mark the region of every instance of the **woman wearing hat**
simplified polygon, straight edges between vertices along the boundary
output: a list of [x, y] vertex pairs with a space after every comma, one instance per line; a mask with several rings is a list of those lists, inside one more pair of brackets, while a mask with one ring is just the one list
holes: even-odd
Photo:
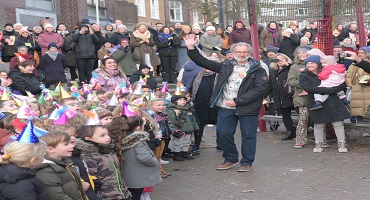
[[9, 23], [7, 23], [4, 25], [3, 36], [4, 36], [3, 40], [2, 57], [2, 61], [5, 62], [10, 62], [11, 58], [14, 57], [14, 43], [17, 36], [19, 36], [18, 32], [15, 31], [13, 27], [13, 24]]
[[118, 84], [122, 82], [126, 84], [127, 88], [131, 85], [130, 84], [129, 80], [126, 76], [117, 66], [117, 62], [111, 57], [109, 57], [102, 60], [102, 64], [98, 69], [94, 70], [94, 73], [96, 73], [98, 82], [103, 89], [110, 92], [114, 92], [115, 89]]
[[279, 52], [284, 54], [288, 56], [290, 59], [294, 59], [294, 54], [293, 56], [295, 49], [299, 46], [300, 42], [299, 37], [297, 34], [294, 34], [292, 29], [290, 28], [288, 28], [283, 31], [282, 32], [282, 37], [283, 35], [279, 48]]
[[268, 23], [267, 27], [261, 32], [260, 37], [260, 46], [263, 51], [265, 51], [269, 48], [278, 48], [280, 44], [282, 38], [282, 34], [280, 29], [275, 21], [271, 21], [273, 22]]
[[39, 35], [38, 40], [38, 42], [41, 48], [42, 55], [45, 55], [48, 50], [48, 46], [50, 43], [54, 43], [57, 45], [59, 54], [60, 53], [62, 53], [62, 49], [61, 49], [64, 43], [62, 36], [55, 32], [54, 31], [54, 27], [50, 24], [49, 23], [44, 25], [44, 29], [45, 31]]
[[[370, 102], [370, 82], [369, 80], [367, 84], [363, 83], [359, 83], [359, 79], [360, 79], [365, 76], [370, 76], [370, 74], [366, 72], [361, 68], [357, 67], [357, 66], [353, 64], [348, 68], [346, 76], [346, 82], [348, 86], [352, 88], [352, 94], [350, 103], [350, 107], [351, 115], [353, 116], [357, 116], [357, 119], [360, 120], [364, 117], [368, 109]], [[359, 58], [366, 61], [370, 61], [370, 47], [368, 46], [360, 48], [358, 55]]]
[[174, 33], [170, 31], [169, 27], [165, 26], [162, 29], [162, 31], [158, 33], [158, 37], [154, 38], [155, 43], [158, 48], [160, 60], [161, 60], [162, 73], [162, 77], [164, 82], [174, 83], [176, 82], [177, 72], [176, 66], [178, 54], [178, 47], [180, 47], [181, 43], [180, 38]]
[[127, 27], [124, 25], [118, 25], [117, 28], [116, 32], [114, 32], [112, 36], [109, 38], [111, 41], [113, 45], [118, 45], [123, 38], [130, 39], [130, 36], [128, 32], [127, 31]]
[[[133, 75], [133, 73], [138, 70], [137, 69], [136, 62], [140, 61], [141, 59], [139, 52], [134, 50], [134, 47], [130, 47], [129, 40], [125, 38], [121, 39], [119, 48], [115, 50], [112, 54], [112, 58], [116, 60], [118, 64], [118, 66], [125, 75], [129, 77]], [[114, 47], [117, 48], [118, 46]]]
[[234, 24], [234, 28], [232, 32], [229, 35], [228, 42], [230, 46], [235, 43], [241, 42], [245, 42], [246, 43], [251, 44], [251, 34], [249, 29], [245, 28], [245, 27], [244, 23], [240, 20], [236, 20]]
[[104, 25], [103, 29], [104, 27], [104, 30], [103, 30], [105, 34], [107, 37], [107, 38], [111, 38], [114, 33], [114, 28], [112, 23], [108, 22]]
[[202, 49], [206, 54], [208, 57], [213, 52], [221, 52], [221, 48], [223, 45], [222, 38], [218, 35], [215, 32], [215, 27], [213, 26], [207, 26], [206, 31], [206, 32], [200, 39], [200, 44], [202, 45]]
[[19, 46], [26, 46], [28, 49], [28, 54], [33, 55], [34, 53], [34, 48], [35, 46], [32, 37], [30, 35], [28, 30], [24, 29], [20, 29], [19, 32], [20, 36], [15, 40], [14, 46], [14, 50], [17, 51]]
[[329, 95], [328, 99], [322, 103], [322, 109], [312, 110], [309, 111], [311, 118], [310, 118], [314, 124], [315, 147], [312, 152], [322, 152], [323, 150], [322, 146], [324, 138], [323, 136], [324, 128], [326, 123], [330, 123], [333, 125], [338, 142], [338, 150], [341, 154], [347, 152], [344, 129], [343, 120], [350, 118], [350, 114], [345, 106], [336, 93], [346, 88], [346, 84], [344, 83], [339, 86], [333, 87], [317, 87], [322, 83], [318, 77], [318, 75], [322, 69], [321, 61], [321, 57], [316, 55], [312, 55], [305, 60], [304, 63], [306, 65], [306, 69], [302, 73], [299, 78], [299, 83], [304, 90], [308, 92], [308, 107], [310, 108], [315, 105], [314, 93], [315, 94]]
[[308, 58], [307, 52], [311, 49], [309, 46], [300, 46], [297, 51], [297, 55], [294, 60], [294, 64], [290, 68], [287, 81], [290, 86], [294, 88], [293, 103], [295, 108], [299, 114], [299, 118], [298, 123], [296, 129], [296, 142], [293, 148], [302, 148], [307, 142], [307, 133], [309, 118], [309, 114], [307, 106], [307, 93], [301, 93], [303, 92], [302, 88], [299, 83], [299, 78], [301, 71], [305, 69], [304, 60]]

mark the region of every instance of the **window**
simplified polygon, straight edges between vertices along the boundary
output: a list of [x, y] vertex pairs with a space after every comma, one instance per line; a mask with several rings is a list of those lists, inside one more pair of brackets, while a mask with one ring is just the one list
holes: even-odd
[[145, 10], [146, 12], [145, 5], [145, 0], [136, 0], [136, 4], [138, 9], [138, 16], [142, 17], [146, 17], [146, 13]]
[[295, 10], [295, 15], [298, 16], [307, 16], [308, 14], [308, 8], [299, 8]]
[[107, 16], [106, 5], [105, 1], [107, 0], [87, 0], [87, 3], [88, 7], [87, 12], [89, 17], [96, 17], [96, 2], [98, 2], [98, 10], [99, 18], [106, 18]]
[[261, 16], [273, 16], [274, 14], [274, 9], [272, 8], [261, 8]]
[[240, 14], [241, 18], [244, 19], [246, 18], [247, 14], [247, 12], [245, 8], [243, 6], [240, 10], [241, 13]]
[[285, 8], [275, 8], [275, 10], [274, 14], [277, 16], [287, 16], [287, 9]]
[[287, 9], [285, 8], [261, 8], [261, 16], [287, 16]]
[[170, 17], [170, 21], [183, 21], [182, 14], [182, 4], [181, 2], [173, 1], [169, 1]]
[[158, 20], [160, 19], [159, 14], [159, 9], [158, 0], [151, 0], [151, 18], [154, 19], [158, 19]]
[[38, 9], [51, 11], [55, 11], [55, 0], [26, 0], [26, 7], [36, 8]]
[[198, 11], [193, 11], [193, 21], [194, 23], [198, 23], [199, 21], [199, 16]]

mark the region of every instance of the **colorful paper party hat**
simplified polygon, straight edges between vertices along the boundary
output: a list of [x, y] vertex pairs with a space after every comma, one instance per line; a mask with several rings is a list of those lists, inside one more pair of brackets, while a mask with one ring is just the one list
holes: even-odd
[[27, 125], [23, 130], [19, 136], [18, 137], [16, 141], [24, 143], [37, 143], [40, 141], [34, 132], [34, 127], [32, 121], [30, 120]]
[[123, 102], [122, 104], [123, 106], [121, 114], [121, 116], [125, 116], [129, 117], [136, 116], [136, 115], [133, 109], [129, 106], [127, 102]]

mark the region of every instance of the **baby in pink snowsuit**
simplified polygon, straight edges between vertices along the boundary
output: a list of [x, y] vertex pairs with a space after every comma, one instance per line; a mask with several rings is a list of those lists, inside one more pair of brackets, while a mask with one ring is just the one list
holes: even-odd
[[[342, 64], [337, 64], [334, 56], [323, 56], [321, 59], [322, 66], [324, 67], [320, 73], [319, 72], [318, 77], [321, 81], [321, 84], [317, 87], [333, 87], [338, 86], [345, 82], [345, 78], [346, 72], [345, 66]], [[330, 96], [328, 95], [314, 94], [315, 101], [316, 103], [314, 107], [310, 108], [310, 110], [314, 110], [322, 108], [321, 104]], [[341, 91], [337, 92], [338, 97], [342, 100], [345, 105], [348, 105], [349, 103], [346, 98], [345, 92], [344, 91]]]

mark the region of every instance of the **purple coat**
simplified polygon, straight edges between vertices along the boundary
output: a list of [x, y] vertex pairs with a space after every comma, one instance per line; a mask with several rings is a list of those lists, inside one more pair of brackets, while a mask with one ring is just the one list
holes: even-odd
[[235, 43], [241, 42], [245, 42], [249, 44], [251, 44], [251, 34], [249, 29], [243, 28], [241, 29], [235, 29], [229, 34], [229, 38], [228, 41], [229, 45], [231, 45]]
[[38, 39], [38, 43], [40, 46], [41, 47], [42, 55], [45, 55], [48, 50], [48, 45], [51, 43], [55, 43], [58, 47], [58, 53], [62, 53], [62, 49], [61, 49], [64, 43], [64, 38], [63, 40], [62, 36], [55, 32], [47, 32], [45, 31], [39, 35]]
[[105, 90], [110, 92], [114, 92], [115, 88], [119, 83], [124, 82], [128, 88], [131, 85], [129, 80], [124, 73], [119, 70], [116, 70], [117, 73], [116, 74], [112, 76], [110, 75], [106, 72], [101, 69], [103, 68], [97, 68], [97, 69], [93, 71], [96, 73], [98, 77], [97, 80], [100, 86]]

